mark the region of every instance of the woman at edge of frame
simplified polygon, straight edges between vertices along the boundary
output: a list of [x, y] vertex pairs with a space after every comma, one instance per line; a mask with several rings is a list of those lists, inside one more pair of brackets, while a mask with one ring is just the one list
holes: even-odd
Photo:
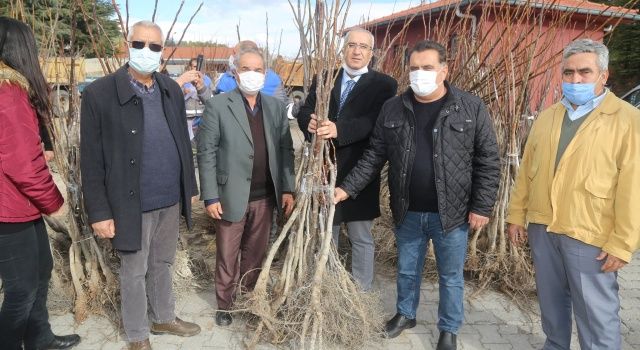
[[65, 201], [55, 184], [47, 166], [41, 144], [39, 126], [48, 123], [51, 113], [47, 84], [40, 68], [35, 39], [32, 31], [25, 23], [6, 17], [0, 17], [0, 275], [4, 296], [0, 312], [0, 348], [9, 350], [68, 349], [80, 343], [80, 337], [76, 334], [58, 336], [53, 334], [49, 320], [46, 302], [53, 262], [48, 237], [42, 214], [51, 215], [59, 211]]

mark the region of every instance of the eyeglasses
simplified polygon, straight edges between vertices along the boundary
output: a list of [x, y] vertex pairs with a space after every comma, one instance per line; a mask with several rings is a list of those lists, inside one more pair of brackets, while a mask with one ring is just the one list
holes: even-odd
[[367, 51], [372, 49], [371, 47], [365, 44], [361, 44], [353, 43], [350, 42], [345, 45], [351, 50], [355, 50], [356, 47], [360, 49], [362, 51]]
[[[146, 45], [147, 47], [147, 43], [143, 41], [130, 41], [131, 47], [135, 48], [136, 49], [143, 49]], [[151, 51], [156, 52], [161, 52], [163, 48], [163, 46], [159, 44], [152, 43], [148, 43], [148, 46]]]

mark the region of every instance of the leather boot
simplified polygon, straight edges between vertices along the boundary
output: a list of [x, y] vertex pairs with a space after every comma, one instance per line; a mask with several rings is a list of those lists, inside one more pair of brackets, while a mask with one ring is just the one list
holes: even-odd
[[457, 348], [457, 344], [456, 335], [452, 333], [444, 331], [441, 331], [437, 345], [436, 350], [456, 350]]
[[232, 322], [232, 314], [226, 311], [217, 311], [215, 320], [217, 325], [220, 326], [227, 326], [231, 324]]
[[412, 328], [416, 326], [416, 319], [407, 319], [404, 315], [397, 313], [392, 319], [387, 322], [384, 329], [386, 338], [394, 338], [398, 336], [403, 330]]
[[73, 347], [79, 343], [81, 339], [79, 335], [75, 334], [60, 336], [54, 335], [54, 339], [47, 345], [43, 347], [37, 349], [44, 350], [65, 349], [69, 349]]
[[130, 342], [128, 345], [128, 350], [151, 350], [152, 348], [149, 339], [144, 339], [146, 340], [135, 342]]
[[159, 324], [153, 323], [150, 330], [152, 334], [170, 334], [185, 337], [193, 336], [201, 332], [201, 328], [197, 324], [184, 321], [176, 317], [174, 321], [167, 323]]

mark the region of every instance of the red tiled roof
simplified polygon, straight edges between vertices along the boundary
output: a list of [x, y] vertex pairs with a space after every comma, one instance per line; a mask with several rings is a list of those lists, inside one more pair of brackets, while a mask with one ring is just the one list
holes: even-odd
[[[613, 6], [581, 0], [509, 0], [508, 3], [515, 5], [522, 5], [526, 4], [537, 7], [543, 7], [560, 11], [576, 11], [574, 12], [586, 11], [590, 14], [605, 17], [622, 17], [629, 20], [640, 21], [640, 11], [636, 10], [632, 10], [622, 7]], [[471, 4], [478, 6], [482, 6], [486, 1], [474, 0], [440, 0], [414, 7], [358, 25], [360, 27], [370, 28], [396, 21], [407, 19], [416, 14], [432, 12], [438, 12], [449, 8], [453, 8], [457, 5], [464, 6]], [[500, 2], [500, 0], [492, 0], [495, 2]]]
[[[188, 59], [196, 57], [200, 54], [204, 55], [205, 59], [210, 60], [226, 61], [229, 56], [233, 54], [233, 49], [225, 46], [181, 46], [176, 48], [176, 50], [171, 59]], [[120, 57], [126, 57], [128, 56], [126, 44], [123, 43], [117, 56]], [[167, 59], [175, 47], [165, 47], [162, 54], [163, 58]]]
[[[233, 49], [225, 46], [195, 47], [184, 47], [180, 46], [182, 47], [177, 47], [172, 57], [174, 59], [188, 59], [196, 57], [200, 54], [204, 55], [204, 59], [213, 60], [217, 59], [220, 60], [227, 60], [229, 56], [233, 54]], [[173, 50], [174, 47], [165, 47], [162, 56], [167, 59]]]

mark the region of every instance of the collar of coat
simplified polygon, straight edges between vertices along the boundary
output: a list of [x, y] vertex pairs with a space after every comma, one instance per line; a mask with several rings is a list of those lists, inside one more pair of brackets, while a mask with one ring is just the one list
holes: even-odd
[[11, 84], [15, 84], [21, 87], [26, 91], [30, 91], [30, 86], [26, 78], [15, 70], [6, 65], [4, 62], [0, 62], [0, 85], [6, 83]]
[[[129, 66], [128, 63], [118, 69], [115, 73], [116, 88], [120, 104], [124, 105], [137, 95], [130, 82], [128, 71]], [[169, 87], [169, 80], [173, 81], [171, 78], [167, 77], [160, 73], [154, 72], [154, 76], [159, 89], [162, 92], [163, 98], [171, 98], [171, 93]]]
[[[608, 91], [602, 102], [592, 111], [591, 110], [590, 114], [598, 114], [611, 115], [616, 114], [621, 107], [622, 100], [616, 96], [610, 91]], [[560, 101], [551, 106], [555, 113], [562, 113], [563, 116], [566, 111], [566, 108]]]
[[[374, 73], [374, 69], [369, 69], [369, 71], [359, 76], [360, 77], [347, 97], [345, 101], [345, 105], [351, 100], [355, 99], [358, 95], [367, 90], [370, 80], [373, 79]], [[336, 102], [340, 101], [342, 90], [342, 80], [344, 76], [344, 68], [340, 68], [338, 71], [336, 78], [335, 76], [334, 86], [332, 90], [333, 98]]]

